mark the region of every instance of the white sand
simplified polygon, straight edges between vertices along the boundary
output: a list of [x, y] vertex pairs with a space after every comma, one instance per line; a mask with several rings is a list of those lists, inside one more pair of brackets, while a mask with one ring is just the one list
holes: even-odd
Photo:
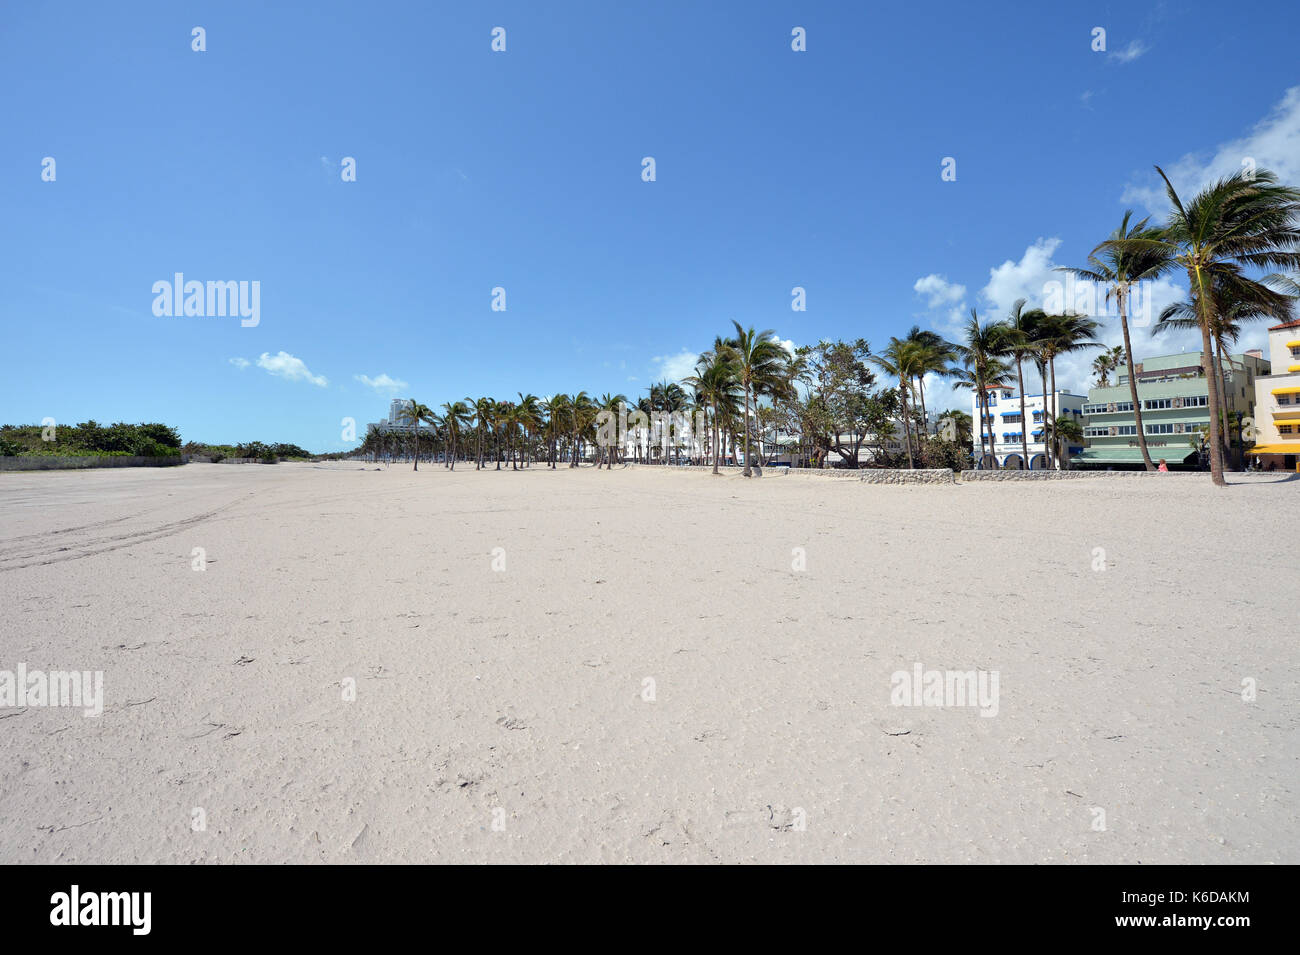
[[[1277, 475], [1218, 491], [1203, 476], [908, 488], [796, 476], [754, 480], [643, 469], [506, 473], [336, 465], [188, 466], [182, 469], [0, 474], [0, 668], [104, 670], [105, 713], [97, 720], [65, 708], [0, 709], [0, 862], [477, 861], [576, 862], [1300, 862], [1296, 549], [1290, 521], [1300, 503], [1300, 483]], [[892, 672], [925, 668], [999, 671], [1000, 712], [890, 706]], [[806, 549], [807, 571], [791, 571], [794, 547]], [[206, 549], [207, 570], [191, 570], [192, 548]], [[344, 678], [356, 679], [357, 701], [341, 700]], [[1242, 701], [1245, 677], [1257, 680], [1258, 699]], [[207, 830], [192, 831], [193, 809], [205, 811]], [[491, 569], [496, 547], [505, 548], [506, 571]], [[654, 678], [656, 700], [642, 700], [644, 678]], [[1099, 546], [1109, 569], [1092, 569]]]

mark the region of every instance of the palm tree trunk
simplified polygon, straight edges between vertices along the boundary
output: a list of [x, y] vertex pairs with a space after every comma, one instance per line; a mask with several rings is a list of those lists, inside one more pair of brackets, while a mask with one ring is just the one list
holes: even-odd
[[[1059, 461], [1057, 449], [1055, 423], [1058, 412], [1058, 404], [1056, 394], [1056, 387], [1054, 355], [1050, 363], [1051, 381], [1051, 399], [1052, 409], [1050, 431], [1051, 445], [1053, 452], [1053, 459], [1052, 464], [1056, 465]], [[1049, 435], [1045, 433], [1045, 438]]]
[[1222, 443], [1225, 454], [1225, 463], [1231, 451], [1231, 438], [1229, 420], [1228, 397], [1224, 367], [1225, 350], [1221, 341], [1216, 341], [1217, 358], [1215, 362], [1216, 373], [1219, 377], [1220, 390], [1221, 420], [1223, 428]]
[[905, 432], [905, 441], [908, 464], [908, 469], [914, 469], [915, 466], [912, 454], [911, 435], [907, 399], [907, 388], [900, 380], [900, 390]]
[[1021, 419], [1022, 432], [1022, 454], [1021, 469], [1027, 469], [1029, 462], [1028, 449], [1027, 451], [1028, 424], [1026, 413], [1022, 367], [1022, 360], [1018, 354], [1016, 361]]
[[1131, 401], [1133, 405], [1138, 442], [1145, 469], [1152, 472], [1156, 470], [1149, 453], [1143, 422], [1134, 363], [1132, 357], [1132, 352], [1129, 328], [1127, 320], [1126, 291], [1122, 288], [1117, 291], [1117, 298], [1123, 338]]
[[[991, 469], [997, 470], [995, 439], [991, 417], [991, 409], [988, 397], [987, 387], [981, 384], [980, 419], [981, 454], [992, 459]], [[985, 452], [985, 424], [986, 420], [988, 424], [988, 432], [989, 450]]]
[[1208, 387], [1210, 464], [1212, 483], [1218, 486], [1226, 486], [1223, 470], [1223, 458], [1221, 442], [1218, 409], [1220, 402], [1218, 376], [1211, 364], [1213, 352], [1210, 330], [1213, 318], [1211, 311], [1213, 307], [1197, 269], [1193, 266], [1189, 270], [1189, 287], [1196, 293], [1202, 309], [1200, 320], [1202, 339], [1202, 359]]
[[1040, 367], [1040, 375], [1044, 401], [1042, 419], [1045, 469], [1051, 469], [1053, 464], [1053, 454], [1051, 446], [1048, 441], [1048, 420], [1049, 412], [1047, 366], [1047, 362], [1046, 359]]
[[752, 472], [750, 454], [749, 415], [750, 403], [750, 389], [747, 383], [745, 391], [744, 445], [745, 463], [743, 472], [743, 476], [748, 477], [752, 477]]

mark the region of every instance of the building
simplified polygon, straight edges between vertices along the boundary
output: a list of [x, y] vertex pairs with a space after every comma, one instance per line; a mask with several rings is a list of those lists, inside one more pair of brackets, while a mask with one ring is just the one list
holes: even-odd
[[[1044, 441], [1044, 410], [1050, 408], [1057, 418], [1081, 420], [1084, 397], [1061, 391], [1045, 397], [1041, 394], [1024, 396], [1023, 418], [1020, 400], [1012, 388], [1004, 386], [987, 386], [988, 409], [979, 409], [977, 400], [972, 397], [972, 439], [973, 457], [983, 469], [995, 468], [1018, 470], [1038, 470], [1046, 468], [1046, 445]], [[990, 423], [994, 440], [994, 460], [990, 460], [987, 445]], [[1071, 458], [1085, 450], [1081, 445], [1071, 445], [1066, 450]], [[981, 410], [987, 415], [983, 420], [984, 442], [981, 447]], [[1028, 466], [1025, 461], [1025, 444], [1028, 452]], [[1025, 417], [1029, 418], [1027, 435]]]
[[[370, 430], [381, 432], [395, 432], [409, 434], [413, 431], [413, 426], [409, 423], [403, 421], [401, 417], [403, 413], [412, 403], [412, 399], [404, 399], [396, 398], [391, 401], [387, 419], [367, 425]], [[432, 434], [434, 430], [433, 426], [425, 422], [420, 422], [419, 427], [421, 435]]]
[[1253, 417], [1255, 446], [1248, 454], [1257, 458], [1262, 468], [1300, 471], [1300, 319], [1269, 328], [1269, 354], [1272, 373], [1257, 376], [1255, 382], [1255, 405]]
[[[1149, 454], [1154, 463], [1163, 458], [1170, 467], [1197, 467], [1200, 462], [1200, 454], [1210, 422], [1208, 383], [1203, 370], [1201, 352], [1152, 357], [1134, 366]], [[1090, 388], [1084, 410], [1084, 433], [1089, 445], [1077, 463], [1080, 467], [1143, 468], [1127, 371], [1120, 368], [1115, 386]], [[1258, 350], [1227, 357], [1221, 365], [1230, 429], [1254, 414], [1257, 377], [1269, 374], [1270, 364]]]

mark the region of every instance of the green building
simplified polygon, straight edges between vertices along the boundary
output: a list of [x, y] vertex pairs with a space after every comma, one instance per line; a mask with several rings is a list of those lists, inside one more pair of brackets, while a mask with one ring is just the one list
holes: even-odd
[[[1154, 463], [1163, 457], [1170, 468], [1198, 466], [1200, 448], [1209, 425], [1208, 385], [1201, 363], [1200, 352], [1155, 357], [1134, 365], [1149, 453]], [[1090, 389], [1083, 409], [1086, 449], [1074, 463], [1074, 467], [1143, 467], [1127, 371], [1121, 367], [1116, 385]], [[1223, 376], [1233, 440], [1237, 439], [1236, 429], [1241, 417], [1254, 417], [1256, 377], [1269, 374], [1270, 364], [1259, 351], [1254, 350], [1223, 359]]]

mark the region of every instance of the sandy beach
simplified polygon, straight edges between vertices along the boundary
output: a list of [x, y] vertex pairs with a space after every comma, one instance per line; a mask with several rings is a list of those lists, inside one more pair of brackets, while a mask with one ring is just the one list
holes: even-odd
[[[349, 463], [0, 474], [0, 669], [103, 671], [103, 715], [50, 705], [0, 708], [0, 863], [379, 862], [733, 862], [1300, 863], [1300, 744], [1291, 543], [1275, 533], [1273, 517], [1296, 507], [1296, 479], [1234, 476], [1226, 492], [1199, 475], [950, 486], [882, 486], [796, 475], [755, 479], [647, 469], [486, 471]], [[892, 674], [916, 668], [998, 673], [996, 716], [970, 706], [892, 706]]]

